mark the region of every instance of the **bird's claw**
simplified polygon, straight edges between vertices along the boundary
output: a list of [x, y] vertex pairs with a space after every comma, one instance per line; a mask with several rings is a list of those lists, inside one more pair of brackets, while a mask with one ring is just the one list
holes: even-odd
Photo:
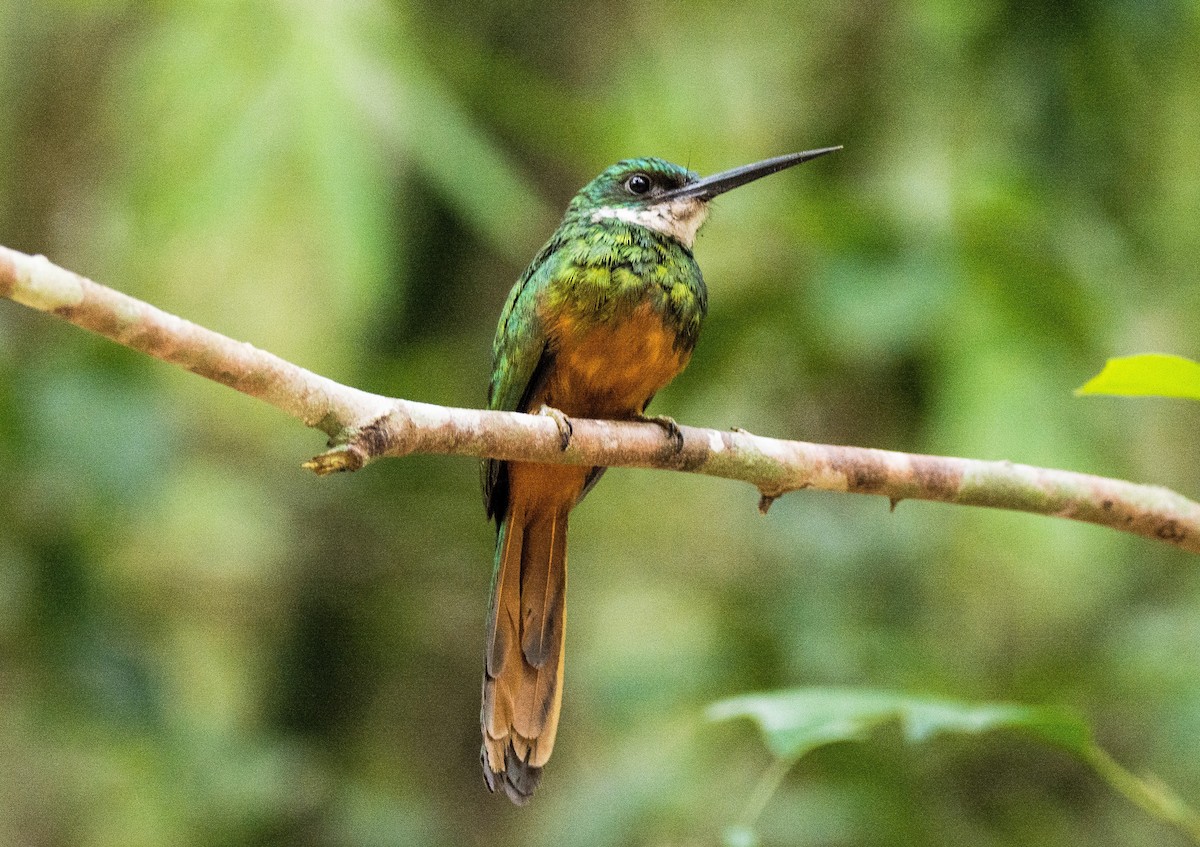
[[684, 438], [681, 430], [676, 421], [672, 418], [664, 415], [654, 416], [648, 416], [642, 415], [639, 419], [643, 422], [655, 424], [664, 430], [673, 448], [674, 453], [680, 453], [684, 446]]
[[565, 452], [570, 444], [573, 432], [573, 426], [568, 416], [557, 408], [543, 404], [537, 409], [536, 414], [552, 418], [558, 430], [560, 439], [560, 449]]

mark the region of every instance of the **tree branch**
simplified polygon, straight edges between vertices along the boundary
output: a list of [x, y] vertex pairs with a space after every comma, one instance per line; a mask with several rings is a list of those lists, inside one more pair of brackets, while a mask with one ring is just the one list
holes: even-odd
[[680, 470], [748, 482], [760, 490], [762, 512], [781, 494], [804, 488], [881, 495], [893, 501], [916, 499], [1018, 510], [1094, 523], [1200, 553], [1200, 504], [1167, 489], [1084, 474], [1015, 464], [816, 444], [683, 426], [684, 447], [676, 453], [660, 427], [651, 424], [575, 419], [571, 445], [563, 452], [555, 423], [548, 418], [516, 413], [451, 408], [375, 395], [334, 382], [245, 343], [235, 341], [56, 266], [46, 259], [0, 247], [0, 294], [265, 401], [330, 437], [331, 449], [304, 464], [318, 474], [357, 469], [379, 457], [426, 453], [599, 466], [624, 466]]

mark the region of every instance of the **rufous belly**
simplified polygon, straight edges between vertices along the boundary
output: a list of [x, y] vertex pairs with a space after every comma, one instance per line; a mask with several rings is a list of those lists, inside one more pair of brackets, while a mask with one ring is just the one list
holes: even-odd
[[640, 416], [652, 396], [683, 370], [691, 352], [676, 346], [676, 332], [665, 324], [661, 316], [646, 303], [612, 321], [589, 326], [581, 320], [563, 316], [548, 327], [554, 361], [540, 401], [571, 416], [607, 418], [627, 418]]

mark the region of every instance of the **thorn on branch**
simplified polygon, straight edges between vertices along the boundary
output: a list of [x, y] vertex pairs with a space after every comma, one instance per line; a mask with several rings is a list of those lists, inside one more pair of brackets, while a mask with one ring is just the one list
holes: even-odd
[[902, 500], [904, 498], [897, 497], [889, 498], [890, 506], [889, 511], [894, 513], [897, 506]]
[[758, 506], [758, 510], [761, 515], [767, 515], [768, 511], [777, 498], [777, 495], [769, 495], [765, 493], [761, 493], [760, 500]]

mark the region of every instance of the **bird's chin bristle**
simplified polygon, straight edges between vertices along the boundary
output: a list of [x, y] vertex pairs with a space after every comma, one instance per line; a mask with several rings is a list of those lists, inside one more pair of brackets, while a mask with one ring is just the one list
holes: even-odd
[[518, 756], [510, 742], [506, 749], [504, 767], [503, 771], [495, 771], [490, 767], [486, 745], [482, 748], [481, 755], [482, 770], [486, 786], [490, 792], [495, 793], [499, 786], [512, 803], [521, 807], [528, 803], [541, 780], [543, 768], [532, 766]]

